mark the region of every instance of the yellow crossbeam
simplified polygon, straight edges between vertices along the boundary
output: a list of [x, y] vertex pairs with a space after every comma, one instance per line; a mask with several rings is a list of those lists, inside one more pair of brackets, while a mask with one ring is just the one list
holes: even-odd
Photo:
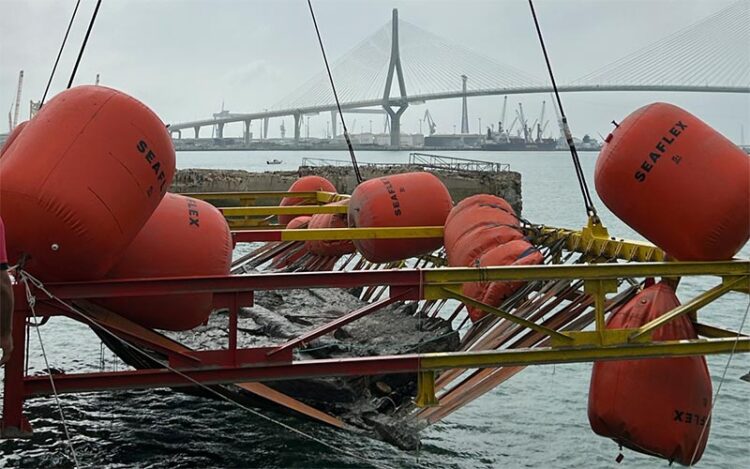
[[[696, 331], [699, 336], [710, 338], [735, 338], [738, 336], [738, 332], [717, 327], [701, 323], [698, 323], [694, 325]], [[741, 337], [749, 337], [745, 334], [740, 334]]]
[[322, 204], [340, 201], [343, 200], [351, 198], [348, 194], [339, 194], [331, 192], [319, 191], [318, 190], [316, 198], [317, 202]]
[[590, 280], [666, 276], [706, 275], [721, 276], [750, 276], [750, 260], [731, 260], [729, 261], [695, 262], [659, 262], [611, 264], [573, 264], [526, 266], [508, 266], [477, 268], [451, 268], [431, 269], [423, 271], [425, 286], [445, 286], [478, 281], [531, 280], [549, 280], [572, 279]]
[[327, 214], [346, 214], [348, 207], [341, 205], [299, 205], [297, 206], [269, 206], [247, 207], [235, 207], [219, 208], [225, 217], [250, 216], [285, 215]]
[[743, 277], [739, 277], [721, 284], [701, 294], [689, 302], [679, 306], [665, 313], [637, 329], [637, 331], [630, 336], [630, 340], [635, 341], [680, 316], [699, 309], [703, 307], [732, 290], [737, 285], [748, 280]]
[[445, 297], [455, 299], [471, 307], [481, 309], [481, 310], [495, 315], [514, 323], [541, 333], [554, 339], [560, 343], [572, 343], [573, 339], [557, 331], [537, 324], [533, 322], [504, 311], [481, 302], [457, 292], [446, 288], [441, 288]]
[[750, 338], [742, 337], [738, 340], [734, 338], [704, 339], [643, 343], [614, 346], [592, 346], [561, 348], [539, 348], [511, 349], [499, 351], [446, 353], [435, 353], [420, 355], [420, 365], [422, 370], [444, 370], [454, 368], [485, 368], [585, 362], [612, 360], [622, 360], [650, 358], [677, 357], [750, 352]]
[[282, 230], [281, 237], [281, 241], [333, 240], [385, 239], [437, 238], [443, 238], [443, 227], [437, 227], [398, 227], [376, 228], [342, 228]]
[[596, 220], [590, 219], [587, 226], [580, 230], [574, 230], [543, 226], [541, 228], [541, 235], [535, 241], [546, 245], [550, 245], [564, 238], [567, 250], [611, 258], [615, 258], [628, 261], [638, 261], [642, 262], [661, 261], [666, 260], [666, 254], [659, 248], [649, 243], [638, 241], [619, 239], [610, 236], [606, 228]]
[[276, 198], [280, 199], [286, 197], [292, 197], [313, 200], [317, 200], [318, 196], [318, 192], [312, 191], [295, 192], [283, 191], [254, 191], [252, 192], [206, 192], [182, 193], [182, 195], [203, 200], [230, 199], [246, 199], [269, 198]]

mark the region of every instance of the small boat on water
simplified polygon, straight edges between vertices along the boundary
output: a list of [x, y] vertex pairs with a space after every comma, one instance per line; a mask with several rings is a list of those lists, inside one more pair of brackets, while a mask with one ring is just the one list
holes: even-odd
[[273, 159], [271, 160], [267, 160], [266, 163], [268, 165], [277, 165], [282, 163], [282, 161], [277, 159]]

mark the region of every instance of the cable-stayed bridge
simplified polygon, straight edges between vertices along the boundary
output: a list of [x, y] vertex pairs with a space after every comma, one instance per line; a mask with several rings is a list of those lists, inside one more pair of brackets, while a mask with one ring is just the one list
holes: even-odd
[[[400, 117], [410, 104], [443, 99], [464, 98], [463, 122], [467, 122], [466, 99], [470, 97], [552, 92], [551, 86], [544, 81], [456, 44], [398, 18], [398, 13], [394, 9], [392, 21], [362, 41], [333, 64], [332, 71], [343, 110], [348, 112], [385, 113], [389, 116], [392, 146], [399, 146]], [[750, 93], [750, 2], [740, 1], [692, 25], [578, 79], [558, 87], [561, 92], [645, 91], [716, 92], [725, 93]], [[301, 86], [268, 110], [251, 113], [231, 113], [224, 111], [204, 120], [172, 124], [169, 129], [180, 136], [183, 130], [192, 129], [198, 139], [201, 127], [216, 127], [216, 136], [222, 138], [225, 124], [243, 122], [245, 142], [249, 141], [251, 121], [261, 119], [265, 122], [262, 138], [266, 138], [269, 117], [294, 116], [294, 138], [298, 141], [303, 117], [328, 111], [332, 113], [332, 129], [335, 137], [336, 105], [327, 75], [320, 74]]]

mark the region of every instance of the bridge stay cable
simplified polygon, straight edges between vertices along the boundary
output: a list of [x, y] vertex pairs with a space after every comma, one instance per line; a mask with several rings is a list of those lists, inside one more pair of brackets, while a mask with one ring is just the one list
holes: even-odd
[[[333, 78], [325, 50], [321, 36], [312, 5], [311, 0], [307, 0], [309, 9], [323, 57], [326, 69], [340, 118], [342, 122], [342, 127], [345, 139], [351, 159], [355, 177], [358, 185], [363, 182], [354, 151], [348, 131], [338, 95]], [[333, 128], [335, 125], [335, 121], [331, 123]]]
[[563, 130], [566, 140], [570, 150], [574, 166], [588, 216], [598, 222], [598, 216], [592, 200], [580, 162], [576, 147], [568, 124], [566, 115], [564, 111], [554, 75], [549, 58], [538, 20], [533, 4], [533, 0], [528, 0], [533, 19], [553, 88], [554, 94], [560, 111]]

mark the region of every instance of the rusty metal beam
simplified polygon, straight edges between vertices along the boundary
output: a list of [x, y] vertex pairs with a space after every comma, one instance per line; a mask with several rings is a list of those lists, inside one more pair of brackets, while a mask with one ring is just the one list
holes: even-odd
[[[140, 296], [204, 292], [225, 293], [265, 290], [311, 288], [349, 288], [374, 285], [388, 285], [392, 287], [424, 287], [425, 295], [431, 290], [441, 296], [442, 287], [477, 281], [587, 279], [608, 279], [630, 277], [704, 275], [727, 276], [747, 276], [750, 272], [750, 260], [734, 260], [732, 261], [611, 264], [519, 266], [510, 266], [479, 268], [408, 269], [332, 272], [265, 273], [260, 274], [198, 277], [184, 277], [149, 279], [109, 280], [72, 283], [50, 283], [46, 285], [47, 289], [61, 299]], [[18, 289], [19, 298], [24, 297], [23, 291]]]
[[[416, 354], [374, 357], [311, 360], [256, 366], [230, 367], [202, 369], [191, 368], [179, 370], [180, 374], [168, 369], [142, 370], [104, 373], [82, 373], [58, 375], [54, 378], [57, 391], [61, 393], [122, 389], [194, 386], [196, 381], [206, 385], [238, 382], [301, 379], [328, 376], [357, 376], [396, 373], [414, 373], [421, 371], [457, 368], [485, 368], [632, 359], [664, 357], [671, 357], [750, 352], [750, 337], [731, 338], [654, 342], [619, 346], [591, 346], [563, 348], [530, 348], [498, 351]], [[28, 377], [23, 380], [24, 396], [51, 394], [52, 390], [47, 377]]]

